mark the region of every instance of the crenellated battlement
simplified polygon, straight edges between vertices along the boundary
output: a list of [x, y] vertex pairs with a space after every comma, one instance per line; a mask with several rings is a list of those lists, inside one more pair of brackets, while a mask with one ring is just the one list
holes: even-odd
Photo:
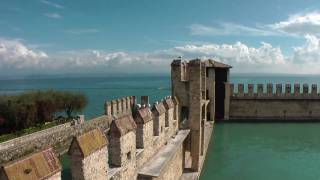
[[130, 97], [125, 97], [117, 99], [110, 101], [105, 102], [104, 109], [105, 107], [105, 115], [110, 116], [119, 116], [124, 115], [130, 113], [131, 113], [133, 107], [136, 102], [135, 96], [128, 96]]
[[[42, 132], [38, 132], [33, 134], [6, 142], [0, 144], [1, 161], [3, 162], [4, 158], [13, 158], [21, 157], [21, 163], [25, 159], [31, 157], [27, 155], [35, 149], [35, 147], [41, 150], [46, 146], [50, 146], [54, 147], [62, 141], [66, 141], [64, 149], [68, 149], [68, 153], [70, 160], [72, 179], [138, 179], [153, 178], [156, 174], [149, 174], [156, 172], [158, 177], [162, 179], [177, 177], [182, 175], [182, 166], [184, 159], [179, 159], [182, 155], [182, 149], [183, 143], [189, 134], [188, 130], [179, 131], [178, 126], [178, 113], [179, 103], [175, 97], [168, 96], [150, 106], [148, 96], [141, 96], [141, 104], [137, 104], [135, 95], [105, 102], [104, 107], [106, 115], [74, 125], [62, 126], [59, 130], [55, 127]], [[11, 159], [1, 166], [5, 167], [3, 173], [0, 169], [0, 176], [4, 173], [11, 173], [5, 169], [10, 166]], [[57, 168], [52, 179], [60, 179], [61, 173], [61, 168]], [[152, 163], [163, 158], [162, 152], [167, 154], [165, 163]], [[172, 173], [171, 169], [163, 168], [167, 166], [173, 167], [179, 170]], [[148, 169], [152, 166], [159, 166], [156, 171]], [[12, 144], [20, 152], [12, 151]], [[54, 149], [60, 154], [61, 149]], [[47, 142], [45, 145], [39, 142]], [[31, 171], [36, 171], [36, 169], [31, 169]], [[58, 159], [55, 160], [59, 163]]]
[[275, 84], [271, 83], [263, 84], [247, 84], [246, 86], [242, 83], [240, 83], [236, 85], [232, 84], [227, 84], [225, 85], [230, 87], [230, 94], [231, 98], [294, 98], [320, 98], [320, 94], [318, 91], [317, 84], [311, 84], [313, 85], [305, 84]]
[[291, 84], [274, 84], [270, 83], [264, 84], [249, 84], [245, 85], [241, 83], [236, 85], [226, 83], [226, 88], [229, 88], [229, 93], [226, 94], [226, 98], [230, 104], [227, 106], [229, 115], [226, 119], [230, 120], [245, 121], [305, 121], [319, 121], [320, 117], [320, 111], [319, 107], [320, 99], [320, 94], [318, 91], [317, 84], [297, 84], [299, 83]]

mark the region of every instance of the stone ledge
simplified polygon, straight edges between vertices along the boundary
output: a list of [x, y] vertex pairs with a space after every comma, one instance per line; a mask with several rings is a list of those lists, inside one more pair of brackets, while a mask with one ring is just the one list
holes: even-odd
[[120, 174], [122, 168], [120, 167], [116, 167], [112, 168], [110, 167], [107, 171], [108, 175], [108, 179], [114, 178], [121, 175]]
[[309, 95], [303, 96], [305, 95], [294, 96], [293, 94], [291, 95], [286, 95], [282, 94], [284, 95], [273, 95], [269, 96], [267, 95], [259, 96], [255, 95], [251, 96], [242, 96], [234, 95], [229, 98], [232, 100], [320, 100], [320, 96], [313, 96]]
[[[185, 169], [185, 170], [180, 179], [181, 180], [197, 180], [200, 178], [201, 172], [205, 162], [205, 160], [207, 153], [209, 145], [211, 141], [213, 130], [214, 122], [206, 122], [205, 125], [205, 140], [204, 155], [200, 156], [200, 166], [199, 171], [194, 172], [189, 170], [190, 169]], [[190, 159], [188, 160], [187, 161], [187, 166], [191, 167], [191, 159]]]
[[138, 175], [145, 177], [157, 177], [161, 175], [162, 171], [170, 160], [172, 159], [178, 149], [182, 144], [185, 139], [188, 135], [190, 131], [191, 130], [182, 130], [180, 131], [179, 131], [175, 138], [170, 140], [167, 145], [160, 149], [158, 153], [153, 156], [149, 161], [149, 162], [144, 165], [138, 172]]
[[320, 122], [320, 116], [308, 117], [307, 118], [307, 114], [305, 117], [301, 117], [285, 116], [287, 117], [281, 116], [257, 116], [255, 117], [251, 116], [230, 116], [228, 120], [224, 120], [223, 122]]

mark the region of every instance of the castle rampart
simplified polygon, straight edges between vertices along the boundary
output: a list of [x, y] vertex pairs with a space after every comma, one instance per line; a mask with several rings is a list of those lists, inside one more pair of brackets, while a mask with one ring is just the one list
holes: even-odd
[[[52, 145], [58, 154], [66, 152], [69, 148], [68, 154], [71, 162], [72, 179], [137, 179], [175, 179], [183, 174], [186, 163], [185, 153], [186, 140], [189, 135], [190, 130], [178, 130], [179, 117], [178, 113], [179, 105], [178, 100], [174, 97], [168, 96], [163, 99], [163, 101], [157, 102], [151, 107], [148, 103], [148, 97], [144, 96], [142, 99], [143, 105], [137, 105], [134, 97], [123, 98], [106, 102], [104, 106], [106, 115], [78, 124], [69, 123], [49, 129], [46, 131], [36, 133], [0, 144], [2, 151], [7, 153], [11, 157], [19, 157], [23, 158], [35, 149], [43, 149], [45, 145]], [[9, 151], [13, 148], [20, 148], [19, 153], [14, 151]], [[11, 160], [1, 156], [3, 162], [7, 162]], [[58, 173], [55, 177], [60, 178], [60, 169]], [[31, 143], [27, 146], [25, 143]]]
[[[31, 152], [35, 151], [40, 150], [48, 145], [54, 147], [55, 151], [59, 154], [63, 154], [67, 152], [72, 141], [73, 137], [84, 133], [85, 132], [98, 128], [105, 132], [108, 130], [112, 121], [112, 116], [115, 115], [120, 116], [132, 113], [132, 108], [135, 103], [135, 97], [131, 96], [123, 98], [122, 97], [123, 101], [115, 100], [110, 102], [106, 102], [104, 106], [105, 110], [105, 115], [92, 119], [88, 121], [84, 121], [83, 123], [74, 125], [72, 122], [70, 122], [47, 129], [27, 135], [4, 142], [0, 143], [0, 163], [6, 162], [23, 156]], [[123, 106], [125, 108], [118, 108], [119, 106]]]
[[229, 97], [230, 101], [229, 108], [229, 117], [225, 119], [230, 120], [249, 121], [253, 120], [274, 121], [315, 121], [320, 120], [320, 107], [318, 106], [320, 102], [320, 95], [318, 91], [316, 83], [311, 85], [305, 84], [302, 85], [298, 84], [274, 84], [270, 83], [266, 84], [248, 84], [245, 92], [244, 88], [244, 84], [237, 84], [237, 88], [232, 84], [226, 84], [230, 89]]

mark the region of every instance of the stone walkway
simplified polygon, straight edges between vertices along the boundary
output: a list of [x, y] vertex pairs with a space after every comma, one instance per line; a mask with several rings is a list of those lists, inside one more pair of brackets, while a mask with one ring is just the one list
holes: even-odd
[[[213, 127], [214, 123], [212, 122], [206, 122], [205, 127], [205, 141], [204, 156], [201, 156], [200, 159], [200, 171], [198, 172], [192, 172], [187, 169], [184, 172], [180, 179], [181, 180], [195, 180], [199, 179], [204, 162], [206, 154], [207, 154], [208, 147], [210, 142], [213, 130]], [[186, 155], [187, 159], [188, 158], [186, 161], [186, 167], [191, 167], [191, 158]]]

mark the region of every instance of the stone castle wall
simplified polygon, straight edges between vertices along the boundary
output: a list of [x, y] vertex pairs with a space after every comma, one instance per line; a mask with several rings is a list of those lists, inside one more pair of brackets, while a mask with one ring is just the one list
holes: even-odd
[[[78, 159], [76, 154], [70, 156], [70, 160], [82, 165], [82, 167], [70, 167], [74, 174], [84, 174], [81, 176], [74, 176], [75, 179], [81, 179], [84, 177], [91, 177], [94, 179], [102, 179], [95, 174], [102, 168], [107, 167], [107, 172], [106, 179], [137, 179], [139, 174], [143, 176], [143, 173], [148, 171], [141, 171], [151, 159], [154, 159], [153, 163], [158, 166], [156, 179], [174, 179], [182, 175], [184, 157], [182, 148], [184, 140], [188, 135], [189, 131], [179, 136], [178, 121], [177, 108], [179, 108], [178, 104], [170, 97], [165, 97], [164, 102], [170, 98], [171, 106], [164, 106], [162, 101], [153, 105], [153, 107], [146, 106], [140, 107], [135, 104], [135, 97], [129, 97], [105, 103], [105, 115], [73, 126], [72, 123], [68, 123], [5, 142], [0, 144], [1, 162], [7, 162], [33, 152], [37, 149], [41, 149], [46, 146], [50, 146], [55, 147], [55, 151], [61, 154], [66, 152], [69, 148], [73, 138], [98, 128], [108, 137], [108, 145], [103, 149], [98, 150], [83, 159]], [[140, 109], [145, 109], [149, 109], [144, 112], [150, 112], [151, 119], [139, 124], [135, 118], [133, 123], [138, 124], [130, 127], [126, 121], [121, 122], [117, 120], [129, 117], [133, 120], [133, 114]], [[173, 155], [167, 156], [163, 156], [163, 151]], [[71, 151], [68, 152], [77, 153], [81, 156], [77, 150]], [[137, 144], [138, 141], [142, 141], [139, 146]], [[135, 127], [134, 131], [131, 127]]]
[[252, 84], [248, 84], [245, 92], [244, 88], [244, 84], [238, 84], [237, 91], [233, 90], [235, 89], [234, 84], [230, 84], [230, 91], [229, 118], [230, 120], [249, 121], [253, 120], [274, 121], [313, 121], [320, 120], [320, 109], [319, 105], [320, 101], [320, 95], [318, 92], [316, 84], [311, 85], [311, 91], [308, 84], [303, 84], [302, 86], [299, 84], [294, 84], [292, 89], [292, 84], [272, 84], [270, 83], [266, 85], [260, 84], [256, 85]]
[[[83, 172], [83, 177], [91, 177], [91, 179], [96, 179], [96, 180], [100, 179], [104, 179], [107, 175], [107, 173], [106, 173], [108, 168], [106, 164], [106, 163], [108, 160], [107, 151], [108, 153], [107, 147], [105, 147], [97, 151], [88, 157], [83, 159], [82, 165], [81, 169], [79, 167], [71, 169], [74, 171], [77, 171], [72, 173], [73, 175], [76, 174], [82, 174]], [[103, 169], [106, 171], [97, 171], [97, 169]], [[85, 171], [81, 172], [81, 170], [82, 168]], [[95, 166], [91, 166], [89, 165], [95, 164]], [[73, 178], [76, 179], [82, 179], [80, 178]]]
[[[109, 127], [112, 120], [111, 113], [111, 107], [106, 105], [105, 106], [106, 115], [101, 116], [77, 125], [72, 125], [72, 123], [67, 123], [37, 132], [7, 141], [0, 144], [0, 164], [20, 157], [24, 155], [34, 151], [39, 150], [48, 145], [54, 147], [55, 151], [59, 154], [64, 154], [68, 149], [71, 143], [72, 138], [83, 133], [93, 129], [99, 128], [103, 131], [108, 131]], [[112, 101], [112, 105], [114, 105], [113, 114], [117, 115], [130, 114], [132, 105], [134, 100], [133, 96]], [[111, 102], [106, 102], [107, 105]]]

